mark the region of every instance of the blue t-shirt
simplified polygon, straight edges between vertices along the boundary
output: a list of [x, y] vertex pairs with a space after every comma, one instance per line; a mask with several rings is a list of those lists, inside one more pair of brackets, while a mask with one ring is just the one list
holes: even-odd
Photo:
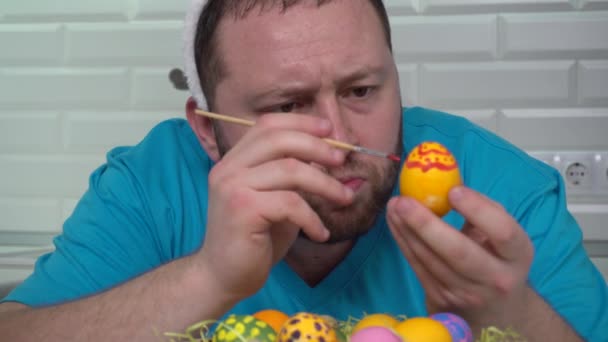
[[[160, 123], [139, 145], [114, 149], [108, 154], [107, 163], [92, 173], [89, 188], [64, 226], [63, 233], [54, 240], [56, 250], [37, 261], [34, 273], [9, 295], [4, 301], [16, 301], [32, 306], [43, 306], [83, 297], [117, 285], [172, 260], [192, 253], [200, 247], [205, 235], [208, 192], [207, 176], [213, 165], [185, 120], [175, 119]], [[500, 138], [460, 117], [417, 107], [403, 111], [404, 155], [421, 141], [440, 141], [456, 156], [466, 185], [483, 193], [502, 204], [526, 230], [534, 244], [535, 256], [529, 278], [530, 285], [588, 341], [608, 341], [608, 292], [605, 281], [591, 262], [583, 247], [581, 230], [566, 208], [564, 185], [557, 171], [534, 159]], [[423, 290], [413, 271], [392, 238], [382, 212], [371, 231], [359, 239], [350, 253], [320, 284], [311, 288], [283, 262], [276, 265], [264, 287], [255, 295], [236, 305], [231, 312], [250, 313], [267, 308], [275, 308], [290, 314], [301, 311], [323, 313], [341, 319], [379, 312], [410, 316], [426, 316]], [[443, 219], [455, 227], [462, 227], [464, 220], [457, 212], [451, 212]]]

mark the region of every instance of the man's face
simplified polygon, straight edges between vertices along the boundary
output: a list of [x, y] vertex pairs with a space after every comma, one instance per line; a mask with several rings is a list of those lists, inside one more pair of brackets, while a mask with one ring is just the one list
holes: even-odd
[[[221, 22], [218, 32], [218, 50], [226, 69], [226, 77], [217, 85], [214, 111], [222, 113], [235, 114], [254, 120], [264, 112], [293, 112], [324, 117], [332, 122], [334, 128], [330, 138], [382, 151], [401, 153], [401, 105], [397, 71], [383, 32], [381, 22], [368, 0], [334, 1], [317, 8], [316, 1], [306, 1], [281, 13], [278, 8], [262, 12], [253, 10], [243, 19], [228, 17]], [[331, 242], [351, 239], [367, 231], [391, 194], [398, 172], [398, 164], [388, 160], [357, 153], [350, 153], [343, 167], [330, 169], [319, 167], [354, 190], [356, 194], [353, 204], [347, 207], [339, 207], [323, 198], [310, 194], [302, 194], [331, 231]], [[234, 145], [245, 132], [245, 127], [218, 123], [220, 142], [227, 149]]]

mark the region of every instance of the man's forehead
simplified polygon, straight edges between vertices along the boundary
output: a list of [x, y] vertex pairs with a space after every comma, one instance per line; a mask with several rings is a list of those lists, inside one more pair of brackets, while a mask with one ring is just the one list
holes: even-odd
[[253, 13], [242, 19], [229, 19], [220, 24], [217, 34], [216, 46], [229, 75], [230, 68], [236, 65], [246, 65], [276, 63], [283, 65], [304, 62], [308, 59], [313, 59], [330, 54], [362, 53], [361, 49], [375, 47], [380, 44], [384, 45], [382, 26], [368, 3], [372, 14], [362, 13], [364, 0], [351, 0], [352, 2], [336, 0], [318, 9], [315, 4], [299, 5], [284, 13], [277, 9], [259, 13]]
[[[231, 14], [236, 19], [245, 17], [251, 13], [262, 13], [267, 11], [276, 10], [282, 12], [286, 11], [293, 7], [300, 5], [312, 5], [319, 7], [325, 4], [336, 1], [344, 1], [342, 0], [223, 0], [227, 2], [225, 6], [226, 13]], [[347, 0], [352, 1], [354, 0]]]
[[[335, 27], [350, 24], [350, 30], [344, 34], [357, 34], [357, 27], [363, 16], [376, 17], [373, 8], [367, 0], [334, 0], [326, 1], [320, 6], [317, 0], [302, 0], [283, 10], [282, 6], [275, 4], [283, 1], [270, 1], [274, 6], [268, 7], [250, 8], [245, 16], [225, 16], [218, 25], [216, 42], [220, 46], [232, 46], [237, 38], [240, 46], [250, 43], [261, 49], [265, 43], [270, 40], [274, 42], [283, 41], [287, 43], [315, 39], [321, 39]], [[381, 28], [380, 20], [375, 17], [375, 23]], [[298, 25], [293, 25], [294, 20]]]

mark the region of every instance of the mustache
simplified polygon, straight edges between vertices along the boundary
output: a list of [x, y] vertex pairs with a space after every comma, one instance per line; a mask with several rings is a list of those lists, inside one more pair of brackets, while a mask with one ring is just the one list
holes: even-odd
[[357, 153], [351, 153], [346, 156], [345, 163], [341, 166], [336, 168], [336, 167], [330, 169], [324, 166], [320, 166], [321, 170], [330, 176], [334, 178], [339, 179], [347, 177], [358, 176], [362, 176], [367, 175], [369, 171], [373, 169], [372, 164], [363, 160], [359, 157]]

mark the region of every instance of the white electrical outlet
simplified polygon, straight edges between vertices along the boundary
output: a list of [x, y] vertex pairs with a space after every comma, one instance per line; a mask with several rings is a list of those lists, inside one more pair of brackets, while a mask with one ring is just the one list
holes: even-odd
[[557, 169], [562, 176], [566, 185], [566, 189], [568, 197], [582, 197], [602, 200], [608, 200], [608, 151], [530, 151], [529, 154]]
[[564, 171], [566, 181], [572, 186], [577, 187], [581, 187], [588, 186], [591, 182], [591, 172], [588, 164], [581, 162], [576, 161], [568, 165]]

